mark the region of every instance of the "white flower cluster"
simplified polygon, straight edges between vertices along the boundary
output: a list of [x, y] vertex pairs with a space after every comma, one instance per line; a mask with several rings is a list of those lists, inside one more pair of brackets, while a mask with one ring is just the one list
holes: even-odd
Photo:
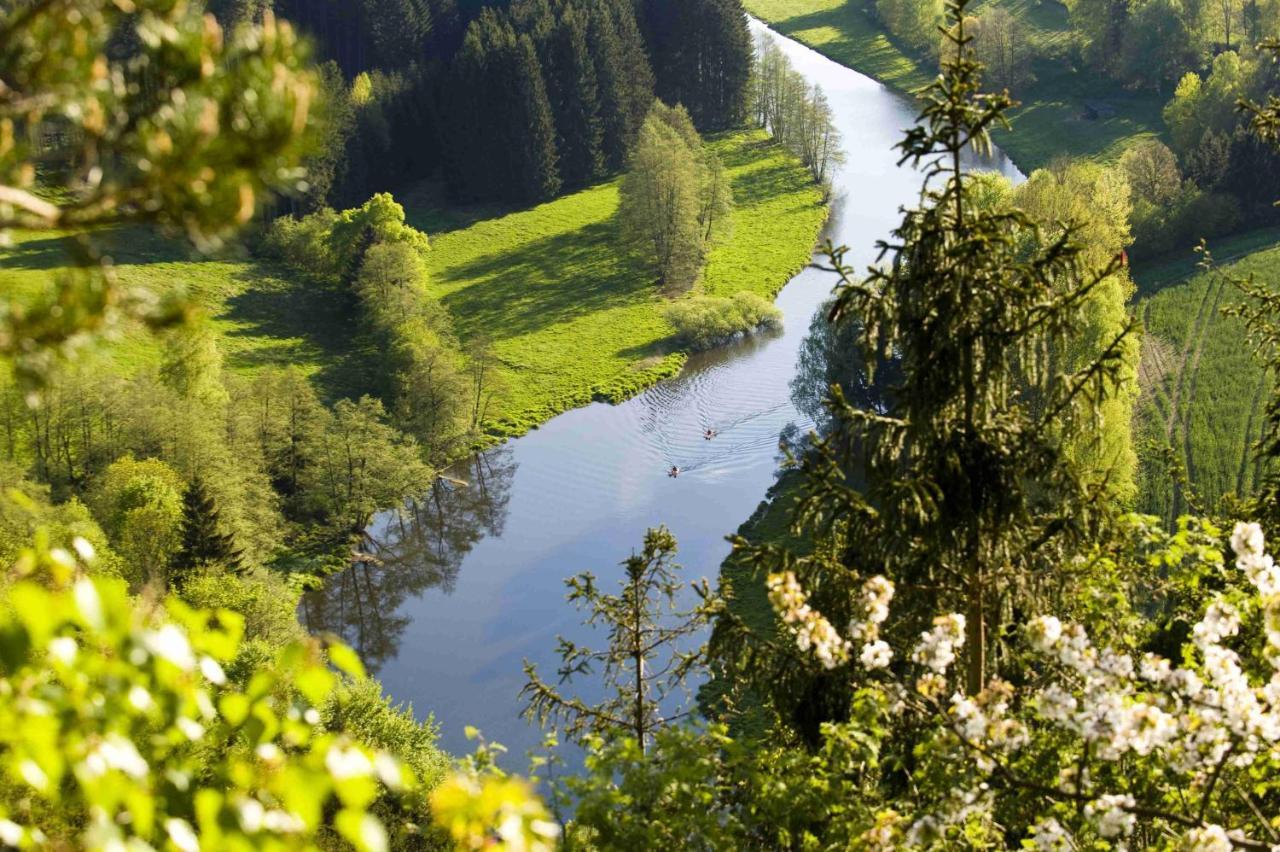
[[1272, 557], [1264, 552], [1265, 543], [1261, 529], [1257, 524], [1243, 524], [1237, 524], [1232, 537], [1232, 546], [1237, 556], [1236, 564], [1257, 591], [1262, 603], [1265, 619], [1268, 660], [1275, 669], [1280, 671], [1280, 567], [1275, 564]]
[[1098, 832], [1103, 838], [1112, 838], [1131, 834], [1136, 824], [1136, 818], [1130, 810], [1136, 806], [1135, 798], [1126, 794], [1102, 796], [1086, 805], [1084, 811], [1087, 818], [1094, 822]]
[[[1237, 566], [1257, 594], [1242, 608], [1262, 614], [1267, 644], [1262, 652], [1272, 671], [1265, 682], [1252, 681], [1240, 656], [1225, 644], [1240, 635], [1242, 610], [1223, 598], [1213, 601], [1192, 629], [1190, 653], [1184, 666], [1152, 653], [1140, 657], [1094, 645], [1084, 628], [1045, 614], [1029, 622], [1024, 632], [1032, 652], [1059, 665], [1059, 675], [1047, 677], [1017, 697], [1011, 685], [995, 679], [979, 695], [949, 694], [949, 672], [965, 642], [966, 618], [956, 613], [938, 616], [912, 649], [909, 659], [926, 670], [915, 682], [916, 693], [942, 706], [969, 759], [988, 772], [1002, 756], [1025, 748], [1031, 733], [1012, 708], [1025, 707], [1056, 729], [1079, 738], [1090, 760], [1112, 763], [1159, 756], [1158, 772], [1188, 797], [1202, 797], [1224, 771], [1262, 771], [1280, 761], [1280, 569], [1265, 551], [1263, 533], [1256, 524], [1237, 524], [1231, 539]], [[788, 571], [768, 577], [769, 601], [794, 632], [799, 649], [813, 652], [827, 669], [847, 662], [859, 644], [859, 661], [868, 668], [883, 668], [893, 660], [892, 649], [878, 636], [893, 597], [894, 585], [879, 576], [865, 582], [858, 602], [860, 614], [849, 623], [846, 639], [819, 613], [812, 609], [794, 574]], [[1088, 800], [1083, 813], [1096, 835], [1121, 843], [1134, 832], [1142, 808], [1129, 793], [1097, 789], [1087, 763], [1063, 770], [1057, 786], [1063, 796]], [[971, 815], [991, 802], [990, 790], [980, 784], [953, 790], [954, 801], [914, 822], [907, 842], [923, 844], [959, 814]], [[1237, 830], [1213, 825], [1209, 820], [1182, 833], [1179, 848], [1215, 852], [1243, 845], [1260, 846]], [[1036, 849], [1059, 850], [1079, 848], [1070, 830], [1051, 817], [1032, 825], [1029, 838]]]
[[879, 638], [879, 628], [888, 617], [890, 604], [894, 596], [895, 588], [892, 582], [881, 576], [873, 576], [863, 583], [860, 596], [861, 618], [852, 619], [849, 626], [849, 634], [862, 644], [859, 659], [863, 666], [869, 669], [885, 668], [892, 662], [893, 652], [887, 643]]
[[926, 667], [936, 674], [940, 675], [945, 673], [956, 659], [956, 651], [964, 645], [966, 620], [962, 614], [953, 613], [936, 617], [930, 630], [923, 632], [911, 655], [912, 661]]
[[[1236, 607], [1221, 598], [1212, 602], [1192, 631], [1192, 643], [1197, 659], [1182, 668], [1159, 656], [1148, 653], [1135, 664], [1131, 656], [1093, 645], [1081, 625], [1065, 625], [1053, 616], [1041, 616], [1026, 626], [1027, 641], [1036, 652], [1058, 662], [1067, 673], [1032, 692], [1032, 703], [1041, 718], [1078, 736], [1098, 760], [1111, 762], [1158, 753], [1171, 778], [1178, 778], [1194, 796], [1202, 792], [1223, 767], [1260, 767], [1280, 758], [1280, 586], [1280, 572], [1264, 550], [1263, 534], [1256, 524], [1238, 524], [1232, 537], [1238, 565], [1257, 593], [1257, 599], [1266, 618], [1267, 658], [1274, 669], [1268, 683], [1252, 683], [1238, 654], [1222, 644], [1239, 633], [1242, 619]], [[1097, 795], [1085, 809], [1098, 834], [1110, 838], [1130, 834], [1136, 821], [1133, 798], [1123, 794]], [[1184, 849], [1229, 850], [1238, 834], [1210, 825], [1190, 830], [1182, 839]], [[953, 713], [984, 748], [999, 744], [998, 737], [983, 731], [965, 698], [953, 703]], [[1064, 848], [1052, 822], [1039, 823], [1034, 834], [1038, 849]], [[1067, 780], [1063, 792], [1084, 792], [1085, 780]]]
[[1187, 833], [1183, 840], [1182, 848], [1190, 852], [1231, 852], [1236, 848], [1233, 839], [1243, 839], [1238, 831], [1229, 832], [1220, 826], [1216, 825], [1210, 825], [1205, 827], [1194, 829]]
[[797, 645], [802, 652], [812, 651], [825, 668], [831, 669], [848, 661], [856, 642], [860, 645], [859, 662], [868, 669], [887, 668], [894, 654], [888, 644], [879, 638], [879, 627], [888, 617], [890, 604], [894, 594], [894, 585], [883, 576], [875, 576], [864, 582], [858, 599], [860, 615], [852, 618], [848, 626], [849, 639], [840, 636], [831, 623], [808, 604], [808, 599], [793, 572], [771, 574], [767, 581], [770, 602], [784, 622], [794, 629]]
[[[1028, 736], [1025, 726], [1010, 715], [1011, 703], [1014, 697], [1014, 690], [1010, 683], [994, 678], [983, 691], [976, 696], [967, 696], [959, 692], [954, 693], [950, 700], [950, 711], [952, 726], [958, 734], [971, 743], [981, 743], [989, 750], [1005, 753], [1017, 750], [1026, 744]], [[991, 768], [987, 758], [979, 756], [978, 763], [985, 770]]]
[[771, 574], [766, 581], [770, 602], [783, 621], [794, 630], [798, 648], [803, 652], [812, 651], [824, 668], [831, 669], [849, 660], [851, 644], [840, 635], [829, 621], [809, 605], [805, 594], [793, 572], [786, 572], [782, 574]]

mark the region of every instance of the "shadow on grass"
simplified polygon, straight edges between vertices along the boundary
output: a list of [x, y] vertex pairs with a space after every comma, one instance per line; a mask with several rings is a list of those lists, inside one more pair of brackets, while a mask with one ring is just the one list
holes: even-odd
[[378, 395], [384, 391], [383, 353], [375, 341], [369, 339], [360, 322], [359, 304], [355, 296], [344, 288], [319, 286], [288, 278], [279, 270], [260, 268], [255, 272], [240, 273], [237, 277], [251, 286], [228, 300], [223, 317], [240, 327], [226, 331], [227, 338], [269, 338], [271, 342], [231, 353], [228, 360], [232, 368], [280, 367], [318, 365], [313, 376], [322, 395], [328, 401], [365, 394]]
[[779, 197], [795, 191], [796, 185], [796, 166], [790, 163], [779, 163], [765, 168], [755, 169], [743, 172], [733, 177], [731, 185], [735, 200], [748, 199], [745, 203], [739, 202], [738, 207], [747, 208], [770, 203]]
[[408, 186], [396, 191], [396, 199], [405, 209], [407, 223], [431, 237], [466, 229], [479, 222], [529, 210], [545, 202], [498, 202], [464, 203], [452, 201], [444, 185], [435, 181], [427, 181]]
[[[195, 252], [180, 240], [167, 238], [149, 229], [137, 226], [116, 228], [94, 232], [90, 238], [95, 251], [111, 258], [116, 265], [139, 265], [190, 260]], [[51, 234], [19, 240], [0, 252], [0, 269], [23, 270], [53, 270], [71, 266], [76, 252], [75, 237], [67, 234]]]
[[464, 337], [479, 330], [498, 340], [533, 333], [587, 314], [631, 304], [655, 296], [657, 289], [650, 275], [636, 273], [640, 261], [628, 255], [620, 243], [616, 218], [587, 225], [571, 232], [545, 237], [518, 247], [488, 254], [438, 273], [439, 281], [469, 281], [470, 285], [446, 295], [442, 301], [455, 318]]

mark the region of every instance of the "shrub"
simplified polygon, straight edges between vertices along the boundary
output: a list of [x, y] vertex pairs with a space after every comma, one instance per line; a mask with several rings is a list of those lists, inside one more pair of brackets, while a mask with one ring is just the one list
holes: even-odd
[[724, 343], [741, 334], [746, 334], [762, 327], [780, 327], [782, 320], [782, 312], [765, 298], [751, 292], [740, 292], [729, 298], [702, 296], [692, 297], [673, 303], [667, 310], [667, 318], [675, 328], [677, 338], [685, 345], [696, 351], [704, 350]]
[[298, 591], [291, 589], [275, 575], [263, 573], [239, 576], [215, 569], [196, 574], [183, 585], [181, 597], [189, 604], [198, 608], [212, 610], [230, 610], [240, 615], [244, 621], [244, 639], [249, 640], [263, 640], [275, 647], [304, 640], [307, 636], [299, 625], [296, 615], [299, 598]]
[[319, 281], [332, 282], [338, 278], [338, 263], [329, 244], [329, 235], [339, 216], [332, 209], [324, 208], [301, 219], [290, 216], [281, 217], [273, 221], [268, 228], [260, 246], [261, 253], [281, 261], [293, 269]]

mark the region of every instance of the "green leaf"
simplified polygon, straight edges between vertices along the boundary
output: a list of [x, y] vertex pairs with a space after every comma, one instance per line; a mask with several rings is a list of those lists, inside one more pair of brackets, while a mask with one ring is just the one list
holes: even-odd
[[362, 662], [357, 654], [349, 646], [335, 641], [329, 647], [328, 651], [331, 662], [343, 672], [358, 680], [364, 680], [367, 675]]

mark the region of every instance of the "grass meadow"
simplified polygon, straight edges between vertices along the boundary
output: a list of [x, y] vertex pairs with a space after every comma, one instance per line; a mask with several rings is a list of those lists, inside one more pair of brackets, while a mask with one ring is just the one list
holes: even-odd
[[[677, 371], [683, 362], [663, 312], [667, 303], [642, 259], [628, 254], [616, 220], [620, 191], [617, 179], [526, 210], [457, 211], [433, 206], [427, 192], [403, 198], [411, 223], [432, 235], [431, 286], [449, 312], [463, 341], [487, 338], [498, 361], [503, 383], [501, 406], [493, 428], [500, 434], [517, 434], [565, 410], [598, 398], [617, 400]], [[712, 249], [698, 292], [725, 296], [744, 290], [771, 297], [808, 262], [826, 213], [821, 194], [800, 164], [759, 131], [732, 133], [712, 141], [729, 174], [736, 202], [731, 233]]]
[[[448, 310], [462, 340], [488, 339], [498, 359], [501, 387], [490, 425], [494, 435], [517, 435], [561, 412], [597, 398], [619, 400], [679, 370], [685, 358], [670, 339], [673, 331], [664, 316], [665, 300], [641, 259], [628, 255], [617, 227], [618, 183], [616, 179], [532, 208], [519, 210], [461, 209], [433, 205], [426, 189], [399, 193], [413, 224], [429, 233], [433, 247], [430, 264], [433, 291]], [[248, 372], [266, 365], [298, 365], [310, 374], [327, 399], [355, 396], [380, 386], [373, 372], [382, 360], [362, 332], [357, 299], [348, 291], [302, 283], [283, 269], [243, 257], [205, 258], [145, 229], [131, 227], [99, 238], [124, 285], [160, 292], [185, 291], [221, 339], [225, 363], [233, 371]], [[713, 141], [730, 177], [736, 201], [731, 234], [712, 250], [699, 291], [720, 296], [747, 290], [771, 297], [808, 262], [827, 211], [821, 193], [800, 163], [758, 131], [728, 134]], [[8, 297], [16, 301], [48, 287], [63, 270], [67, 256], [61, 238], [47, 233], [24, 233], [0, 254], [0, 269]], [[127, 373], [157, 364], [161, 348], [155, 336], [136, 329], [100, 347], [106, 368]]]
[[[237, 372], [249, 372], [267, 365], [297, 365], [307, 372], [329, 398], [358, 394], [368, 382], [354, 296], [297, 282], [286, 270], [237, 255], [214, 257], [198, 254], [178, 240], [167, 239], [144, 227], [111, 230], [94, 238], [108, 257], [122, 285], [159, 294], [185, 293], [198, 316], [218, 333], [226, 367]], [[66, 248], [62, 237], [44, 232], [19, 232], [10, 247], [0, 251], [0, 275], [5, 281], [5, 296], [18, 303], [50, 288], [60, 275], [66, 274]], [[158, 363], [161, 346], [158, 337], [141, 329], [126, 329], [115, 339], [102, 343], [93, 355], [106, 367], [126, 374]]]
[[[1264, 370], [1247, 342], [1242, 321], [1225, 315], [1223, 309], [1240, 302], [1242, 296], [1223, 274], [1198, 272], [1141, 300], [1136, 307], [1145, 327], [1140, 374], [1141, 393], [1135, 418], [1135, 437], [1140, 446], [1140, 510], [1157, 515], [1170, 522], [1186, 512], [1219, 510], [1228, 495], [1249, 495], [1262, 473], [1251, 452], [1262, 425], [1262, 409], [1272, 389], [1272, 377]], [[1257, 276], [1260, 281], [1280, 280], [1280, 248], [1273, 230], [1266, 248], [1255, 248], [1268, 232], [1254, 232], [1211, 245], [1220, 269], [1233, 277]], [[1149, 270], [1136, 270], [1140, 289], [1151, 293], [1176, 260]], [[1188, 495], [1166, 463], [1164, 456], [1170, 454], [1189, 479], [1192, 495]]]

